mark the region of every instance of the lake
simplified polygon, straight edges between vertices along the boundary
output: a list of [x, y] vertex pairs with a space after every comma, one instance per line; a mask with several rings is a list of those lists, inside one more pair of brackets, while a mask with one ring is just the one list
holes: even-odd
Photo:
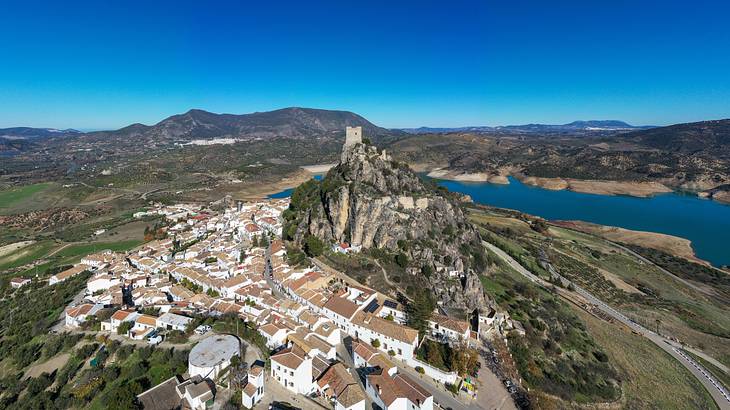
[[[295, 188], [290, 188], [277, 193], [272, 194], [267, 197], [270, 198], [274, 198], [272, 199], [281, 198], [285, 198], [291, 196], [291, 195]], [[321, 180], [323, 176], [323, 174], [317, 174], [313, 176], [313, 179], [317, 180]]]
[[[439, 184], [453, 191], [470, 195], [475, 202], [496, 207], [514, 209], [550, 220], [578, 220], [642, 231], [658, 232], [690, 239], [697, 256], [717, 266], [730, 265], [730, 206], [689, 194], [675, 193], [662, 194], [649, 198], [639, 198], [627, 196], [611, 196], [581, 193], [566, 190], [556, 191], [526, 185], [509, 176], [509, 185], [438, 180]], [[290, 196], [294, 189], [288, 189], [268, 196], [272, 198], [281, 198]], [[323, 175], [314, 175], [315, 179], [320, 180]]]
[[625, 196], [611, 196], [581, 193], [566, 190], [554, 191], [526, 185], [515, 179], [510, 177], [510, 185], [439, 180], [438, 183], [452, 191], [468, 194], [477, 203], [499, 207], [513, 209], [552, 220], [581, 220], [604, 225], [617, 226], [628, 229], [664, 233], [689, 239], [698, 257], [708, 261], [717, 266], [730, 265], [730, 206], [688, 194], [676, 193], [661, 194], [650, 198], [640, 198]]

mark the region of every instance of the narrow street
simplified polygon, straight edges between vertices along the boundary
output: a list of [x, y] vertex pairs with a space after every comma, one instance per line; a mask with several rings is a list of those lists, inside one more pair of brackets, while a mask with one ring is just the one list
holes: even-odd
[[[650, 340], [677, 360], [686, 368], [700, 381], [710, 394], [720, 409], [730, 410], [730, 395], [724, 387], [705, 369], [688, 356], [679, 350], [675, 343], [636, 323], [624, 315], [583, 289], [562, 276], [550, 265], [548, 265], [552, 274], [556, 275], [565, 283], [572, 284], [575, 288], [575, 292], [616, 320], [624, 324]], [[544, 281], [526, 269], [504, 251], [488, 242], [483, 242], [488, 249], [496, 254], [512, 268], [530, 280], [542, 286], [546, 286]]]

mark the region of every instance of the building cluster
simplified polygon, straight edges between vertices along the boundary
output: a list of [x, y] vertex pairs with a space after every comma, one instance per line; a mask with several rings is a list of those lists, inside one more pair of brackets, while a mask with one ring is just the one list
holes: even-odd
[[[403, 366], [431, 368], [415, 356], [420, 340], [418, 331], [406, 326], [406, 314], [402, 305], [344, 276], [312, 268], [296, 268], [288, 265], [284, 246], [281, 240], [282, 213], [289, 205], [288, 198], [246, 203], [218, 212], [192, 205], [158, 206], [144, 213], [164, 216], [166, 237], [148, 242], [125, 254], [103, 251], [84, 257], [79, 264], [50, 278], [51, 285], [90, 270], [84, 303], [66, 309], [66, 326], [79, 327], [103, 308], [114, 307], [111, 316], [100, 323], [101, 330], [123, 334], [132, 339], [145, 340], [170, 331], [187, 331], [194, 315], [218, 316], [231, 313], [248, 322], [265, 338], [267, 346], [272, 351], [270, 371], [259, 365], [250, 366], [242, 386], [242, 403], [251, 409], [265, 395], [264, 382], [277, 383], [294, 394], [322, 396], [330, 401], [336, 409], [365, 409], [367, 397], [383, 409], [430, 409], [434, 406], [431, 394], [403, 371]], [[140, 403], [166, 399], [179, 405], [184, 399], [191, 408], [203, 408], [215, 395], [214, 384], [239, 350], [239, 340], [234, 336], [216, 335], [200, 341], [191, 352], [188, 375], [169, 379], [139, 396]], [[470, 343], [476, 336], [468, 322], [435, 314], [429, 322], [430, 338], [449, 343]], [[433, 369], [425, 373], [440, 381], [454, 382], [456, 377]], [[342, 354], [348, 355], [355, 368], [345, 365]], [[337, 354], [344, 339], [352, 341]]]

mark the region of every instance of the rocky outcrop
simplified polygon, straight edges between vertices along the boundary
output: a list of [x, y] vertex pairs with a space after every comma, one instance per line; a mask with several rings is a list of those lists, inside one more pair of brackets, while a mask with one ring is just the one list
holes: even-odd
[[394, 161], [383, 151], [365, 144], [357, 144], [343, 152], [341, 162], [331, 170], [322, 181], [303, 185], [294, 195], [292, 209], [297, 209], [296, 229], [293, 240], [302, 243], [308, 235], [314, 235], [328, 243], [345, 242], [361, 246], [364, 251], [373, 248], [406, 255], [408, 260], [407, 271], [414, 274], [413, 278], [432, 289], [437, 301], [446, 307], [474, 309], [485, 305], [483, 290], [477, 273], [484, 268], [484, 256], [478, 232], [468, 223], [457, 199], [433, 186], [427, 185], [405, 165]]

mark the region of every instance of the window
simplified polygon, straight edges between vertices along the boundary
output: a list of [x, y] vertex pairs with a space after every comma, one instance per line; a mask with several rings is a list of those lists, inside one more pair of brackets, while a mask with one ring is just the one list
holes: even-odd
[[402, 355], [402, 349], [398, 348], [398, 355]]

